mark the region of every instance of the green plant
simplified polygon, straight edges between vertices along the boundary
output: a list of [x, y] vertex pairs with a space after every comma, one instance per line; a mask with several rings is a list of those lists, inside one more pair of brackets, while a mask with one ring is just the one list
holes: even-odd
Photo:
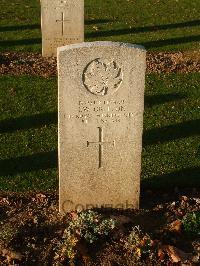
[[151, 247], [152, 249], [153, 242], [148, 234], [143, 234], [139, 227], [140, 226], [134, 226], [131, 231], [129, 235], [125, 241], [125, 248], [131, 252], [134, 256], [139, 258], [143, 255], [148, 254], [151, 252]]
[[108, 235], [115, 226], [115, 224], [114, 220], [105, 218], [101, 215], [91, 210], [86, 211], [77, 213], [73, 213], [72, 217], [67, 227], [64, 232], [63, 237], [63, 249], [67, 258], [72, 259], [74, 259], [76, 252], [75, 248], [78, 241], [82, 239], [89, 243], [94, 243], [92, 242], [96, 241], [102, 236]]
[[199, 237], [200, 233], [200, 212], [191, 212], [193, 213], [189, 213], [185, 215], [182, 222], [183, 222], [183, 227], [185, 232], [190, 236], [194, 236], [198, 235]]

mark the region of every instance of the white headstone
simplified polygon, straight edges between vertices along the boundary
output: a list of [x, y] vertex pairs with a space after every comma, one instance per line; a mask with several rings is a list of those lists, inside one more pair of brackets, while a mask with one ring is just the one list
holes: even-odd
[[132, 208], [138, 208], [139, 204], [142, 139], [143, 123], [144, 95], [146, 60], [146, 52], [142, 46], [121, 43], [105, 42], [96, 42], [92, 43], [85, 43], [58, 48], [59, 94], [59, 158], [60, 200], [60, 211], [65, 212], [78, 209], [88, 209], [93, 207]]
[[41, 7], [42, 41], [42, 52], [43, 56], [47, 57], [52, 56], [56, 56], [57, 52], [57, 48], [64, 45], [83, 42], [84, 40], [84, 0], [41, 0]]

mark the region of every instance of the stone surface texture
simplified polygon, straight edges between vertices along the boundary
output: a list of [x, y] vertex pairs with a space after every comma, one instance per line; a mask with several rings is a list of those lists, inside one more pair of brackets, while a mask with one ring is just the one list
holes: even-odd
[[41, 14], [42, 36], [42, 53], [44, 57], [56, 56], [57, 52], [57, 48], [68, 44], [79, 43], [84, 41], [84, 0], [41, 0]]
[[95, 207], [128, 208], [139, 208], [141, 160], [144, 102], [144, 96], [146, 61], [146, 50], [141, 46], [121, 43], [105, 42], [92, 42], [65, 46], [58, 49], [59, 95], [59, 178], [60, 212], [66, 212], [78, 209], [87, 209]]

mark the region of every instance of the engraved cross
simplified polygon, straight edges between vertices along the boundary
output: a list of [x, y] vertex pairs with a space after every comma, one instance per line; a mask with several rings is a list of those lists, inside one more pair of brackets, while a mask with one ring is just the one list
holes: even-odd
[[65, 20], [64, 13], [65, 12], [62, 12], [62, 16], [61, 20], [56, 20], [56, 22], [61, 22], [62, 24], [62, 35], [64, 35], [64, 22], [68, 22], [71, 20]]
[[114, 148], [115, 144], [115, 141], [108, 142], [104, 142], [103, 137], [103, 128], [99, 127], [98, 126], [99, 134], [99, 141], [97, 142], [91, 142], [87, 141], [87, 147], [89, 147], [89, 145], [93, 144], [98, 145], [99, 149], [99, 164], [98, 168], [101, 168], [102, 166], [103, 149], [103, 146], [106, 144], [112, 144]]

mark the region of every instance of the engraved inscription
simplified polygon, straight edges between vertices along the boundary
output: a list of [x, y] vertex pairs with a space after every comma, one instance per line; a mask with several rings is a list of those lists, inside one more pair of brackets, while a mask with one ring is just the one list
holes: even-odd
[[91, 92], [93, 94], [101, 96], [110, 95], [116, 92], [119, 88], [123, 80], [123, 75], [122, 70], [117, 64], [115, 61], [110, 61], [98, 58], [91, 62], [87, 65], [83, 72], [83, 83], [87, 90]]
[[44, 42], [48, 43], [48, 46], [52, 49], [57, 48], [57, 47], [66, 45], [72, 43], [78, 42], [79, 38], [66, 38], [64, 35], [63, 38], [54, 38], [54, 40], [52, 36], [52, 39], [48, 39], [46, 38], [45, 37]]
[[91, 142], [87, 141], [87, 147], [89, 147], [89, 145], [93, 144], [98, 145], [99, 149], [99, 159], [98, 168], [101, 168], [102, 166], [103, 149], [103, 145], [108, 144], [112, 144], [114, 148], [115, 144], [115, 141], [107, 142], [106, 143], [103, 139], [103, 128], [99, 127], [98, 126], [99, 134], [99, 141], [97, 142]]
[[127, 103], [125, 99], [119, 100], [109, 99], [111, 100], [101, 100], [83, 101], [79, 101], [78, 104], [77, 109], [77, 113], [73, 114], [67, 114], [68, 119], [73, 120], [77, 120], [86, 124], [90, 121], [94, 119], [98, 122], [96, 123], [104, 124], [110, 122], [115, 123], [119, 123], [123, 121], [125, 119], [134, 119], [134, 118], [137, 114], [129, 111], [129, 109]]

